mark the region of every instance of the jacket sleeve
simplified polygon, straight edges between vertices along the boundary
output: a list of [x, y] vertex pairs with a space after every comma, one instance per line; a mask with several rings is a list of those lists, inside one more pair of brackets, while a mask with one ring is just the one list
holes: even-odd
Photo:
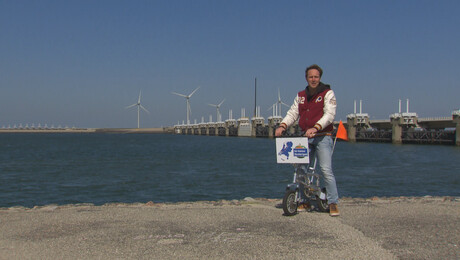
[[281, 124], [285, 124], [287, 128], [288, 127], [295, 123], [298, 120], [299, 114], [298, 106], [300, 97], [297, 95], [294, 100], [294, 101], [283, 120], [282, 120]]
[[319, 127], [318, 131], [323, 129], [332, 123], [333, 123], [335, 117], [336, 111], [336, 105], [337, 107], [335, 95], [333, 91], [334, 90], [330, 90], [325, 94], [325, 99], [323, 111], [323, 116], [317, 122], [314, 127]]

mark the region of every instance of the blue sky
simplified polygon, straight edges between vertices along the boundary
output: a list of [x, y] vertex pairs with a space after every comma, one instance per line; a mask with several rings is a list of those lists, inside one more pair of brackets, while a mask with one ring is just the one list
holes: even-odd
[[332, 86], [338, 101], [337, 120], [346, 120], [346, 115], [353, 112], [353, 100], [363, 100], [363, 111], [369, 114], [371, 119], [388, 119], [390, 114], [398, 112], [398, 99], [403, 100], [404, 113], [406, 99], [410, 99], [410, 112], [415, 112], [421, 117], [438, 117], [451, 116], [452, 111], [460, 108], [460, 58], [459, 1], [255, 1], [201, 1], [45, 1], [0, 0], [0, 127], [17, 124], [41, 124], [83, 127], [137, 127], [137, 110], [124, 108], [135, 103], [142, 89], [142, 105], [152, 113], [141, 113], [141, 127], [156, 127], [173, 125], [186, 119], [186, 100], [170, 92], [188, 94], [200, 85], [199, 90], [191, 97], [192, 121], [209, 120], [209, 114], [216, 120], [216, 109], [206, 104], [216, 104], [225, 98], [221, 111], [224, 119], [228, 119], [228, 110], [233, 109], [233, 118], [239, 118], [242, 108], [246, 108], [246, 116], [252, 116], [254, 104], [254, 78], [257, 78], [257, 100], [262, 115], [266, 118], [273, 113], [269, 108], [277, 99], [278, 88], [285, 103], [291, 104], [297, 92], [305, 87], [304, 69], [315, 62], [324, 68], [322, 81]]

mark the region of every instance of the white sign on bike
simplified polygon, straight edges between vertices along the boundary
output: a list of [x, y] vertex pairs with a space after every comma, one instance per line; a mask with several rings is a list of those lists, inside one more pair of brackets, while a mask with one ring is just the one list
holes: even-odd
[[302, 164], [308, 164], [309, 160], [308, 137], [287, 137], [285, 138], [276, 138], [276, 143], [277, 163]]

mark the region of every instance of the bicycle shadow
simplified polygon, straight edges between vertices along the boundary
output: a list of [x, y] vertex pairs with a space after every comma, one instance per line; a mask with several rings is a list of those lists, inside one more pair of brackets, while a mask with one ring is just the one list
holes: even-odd
[[[318, 203], [317, 205], [316, 201], [311, 201], [310, 204], [310, 208], [305, 212], [310, 213], [329, 213], [329, 209], [328, 209], [325, 211], [321, 211], [319, 208]], [[275, 208], [279, 209], [283, 209], [283, 204], [281, 203], [279, 203], [275, 205]], [[302, 212], [296, 212], [295, 216], [296, 215], [299, 213], [304, 213]], [[283, 216], [289, 216], [284, 213], [283, 212]]]

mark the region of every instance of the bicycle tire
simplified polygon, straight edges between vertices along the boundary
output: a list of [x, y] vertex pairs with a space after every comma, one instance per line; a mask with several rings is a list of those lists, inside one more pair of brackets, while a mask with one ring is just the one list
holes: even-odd
[[328, 212], [329, 210], [328, 202], [327, 200], [327, 192], [325, 188], [323, 188], [322, 187], [321, 192], [324, 193], [324, 198], [326, 198], [326, 199], [321, 199], [319, 195], [318, 197], [316, 194], [316, 200], [318, 207], [318, 209], [322, 212]]
[[296, 194], [297, 192], [293, 190], [287, 190], [283, 198], [283, 210], [285, 215], [287, 216], [291, 216], [296, 214], [297, 212], [297, 207], [298, 207], [296, 199]]

